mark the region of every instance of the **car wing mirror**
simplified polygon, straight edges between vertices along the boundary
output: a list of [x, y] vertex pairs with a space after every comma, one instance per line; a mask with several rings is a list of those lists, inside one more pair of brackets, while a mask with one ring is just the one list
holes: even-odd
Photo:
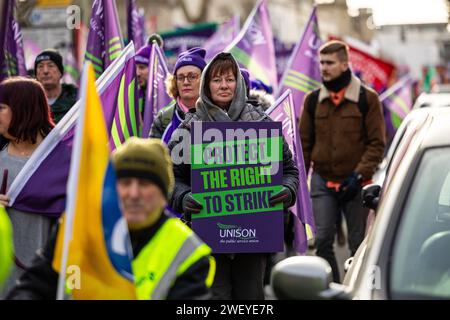
[[294, 256], [281, 261], [273, 268], [271, 278], [271, 285], [274, 293], [277, 299], [301, 300], [318, 299], [349, 299], [344, 286], [332, 282], [332, 271], [328, 262], [322, 258], [314, 256]]
[[379, 200], [381, 190], [381, 186], [374, 184], [370, 184], [362, 188], [362, 198], [363, 206], [370, 209], [376, 210]]

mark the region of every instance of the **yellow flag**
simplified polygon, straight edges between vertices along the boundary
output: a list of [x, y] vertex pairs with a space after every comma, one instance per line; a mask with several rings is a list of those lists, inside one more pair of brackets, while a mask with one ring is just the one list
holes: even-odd
[[[90, 63], [84, 70], [85, 75], [83, 85], [84, 93], [78, 121], [73, 149], [67, 196], [68, 200], [66, 208], [67, 213], [64, 217], [64, 222], [60, 228], [56, 245], [53, 266], [55, 270], [60, 272], [65, 240], [68, 244], [68, 250], [66, 274], [66, 285], [75, 299], [136, 299], [136, 294], [131, 269], [131, 257], [128, 234], [125, 220], [120, 213], [115, 186], [115, 176], [110, 161], [108, 142], [108, 136], [100, 99], [96, 88], [94, 71]], [[68, 233], [72, 237], [64, 237], [66, 223], [70, 225]]]

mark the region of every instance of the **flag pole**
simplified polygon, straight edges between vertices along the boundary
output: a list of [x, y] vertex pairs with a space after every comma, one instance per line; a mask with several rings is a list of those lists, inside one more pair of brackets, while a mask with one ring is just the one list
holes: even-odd
[[382, 102], [400, 87], [406, 85], [409, 81], [413, 80], [412, 79], [409, 74], [406, 74], [390, 87], [379, 96], [379, 100]]

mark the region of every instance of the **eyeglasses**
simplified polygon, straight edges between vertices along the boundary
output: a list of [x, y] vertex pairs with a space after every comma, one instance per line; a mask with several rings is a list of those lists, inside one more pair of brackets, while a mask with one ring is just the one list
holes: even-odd
[[178, 75], [175, 77], [177, 81], [178, 82], [183, 83], [187, 78], [188, 82], [192, 82], [196, 81], [199, 77], [199, 76], [200, 75], [196, 74], [189, 73], [189, 74], [185, 76], [186, 75]]

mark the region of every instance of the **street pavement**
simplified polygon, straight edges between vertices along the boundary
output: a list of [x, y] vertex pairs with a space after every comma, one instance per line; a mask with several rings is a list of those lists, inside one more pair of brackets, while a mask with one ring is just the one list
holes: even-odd
[[[338, 245], [337, 241], [334, 242], [334, 248], [340, 272], [341, 283], [345, 274], [344, 270], [344, 266], [345, 262], [350, 256], [350, 252], [348, 246], [348, 242], [346, 241], [345, 246]], [[272, 291], [270, 285], [266, 285], [265, 288], [266, 299], [271, 300], [275, 299]], [[305, 255], [311, 256], [315, 256], [315, 250], [313, 247], [312, 243], [311, 243]], [[275, 257], [275, 261], [278, 262], [286, 258], [285, 253], [278, 253]], [[344, 229], [346, 235], [347, 233], [346, 226], [344, 221]], [[348, 240], [347, 236], [346, 240]]]

